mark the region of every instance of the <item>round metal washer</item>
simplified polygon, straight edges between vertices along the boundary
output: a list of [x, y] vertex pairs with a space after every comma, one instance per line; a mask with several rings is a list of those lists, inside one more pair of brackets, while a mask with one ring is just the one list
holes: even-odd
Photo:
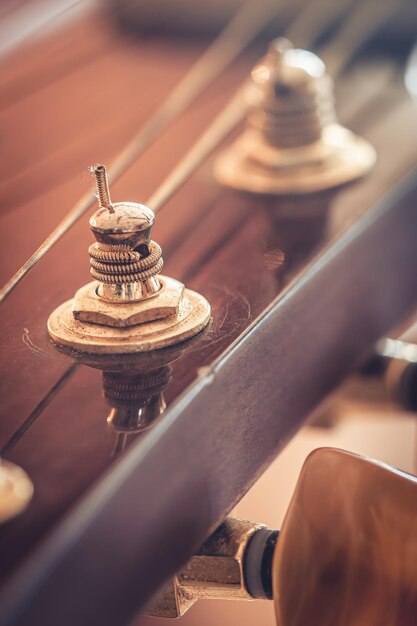
[[[348, 130], [338, 125], [333, 125], [324, 132], [320, 142], [302, 148], [282, 150], [268, 148], [268, 154], [264, 154], [266, 148], [260, 144], [258, 150], [247, 139], [248, 135], [244, 135], [220, 154], [214, 165], [214, 176], [220, 184], [237, 190], [254, 194], [277, 195], [305, 194], [333, 188], [345, 184], [363, 176], [375, 165], [376, 153], [373, 147], [364, 139], [355, 135]], [[314, 158], [321, 153], [327, 157], [322, 160]], [[289, 163], [289, 154], [292, 154], [292, 162]], [[265, 164], [271, 156], [269, 167]], [[265, 163], [260, 162], [265, 155]]]
[[211, 310], [208, 301], [201, 295], [186, 288], [177, 315], [125, 328], [110, 327], [99, 324], [83, 322], [74, 319], [72, 311], [72, 300], [65, 302], [52, 313], [48, 321], [48, 330], [52, 341], [61, 346], [66, 346], [80, 352], [95, 354], [123, 354], [139, 352], [146, 352], [167, 347], [186, 340], [194, 336], [206, 327], [209, 322]]

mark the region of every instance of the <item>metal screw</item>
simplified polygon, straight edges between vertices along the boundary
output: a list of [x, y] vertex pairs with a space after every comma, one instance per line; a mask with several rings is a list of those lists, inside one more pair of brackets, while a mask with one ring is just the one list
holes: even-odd
[[92, 170], [91, 170], [95, 177], [96, 183], [97, 195], [100, 208], [107, 208], [110, 213], [114, 213], [114, 209], [111, 202], [110, 195], [107, 173], [105, 166], [101, 164], [97, 164], [92, 167]]

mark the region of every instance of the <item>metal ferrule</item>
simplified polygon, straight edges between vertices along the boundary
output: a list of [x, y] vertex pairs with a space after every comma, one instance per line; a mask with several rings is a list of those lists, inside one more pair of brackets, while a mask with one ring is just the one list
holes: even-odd
[[112, 283], [99, 283], [97, 290], [97, 295], [105, 301], [117, 303], [122, 303], [138, 301], [146, 299], [156, 294], [161, 288], [161, 284], [157, 276], [154, 276], [142, 282], [124, 283], [120, 283], [116, 284]]
[[272, 597], [271, 571], [272, 556], [278, 534], [261, 524], [231, 518], [227, 518], [209, 538], [198, 552], [172, 580], [157, 603], [147, 614], [162, 617], [177, 617], [183, 615], [197, 599], [250, 599], [259, 598], [268, 599]]

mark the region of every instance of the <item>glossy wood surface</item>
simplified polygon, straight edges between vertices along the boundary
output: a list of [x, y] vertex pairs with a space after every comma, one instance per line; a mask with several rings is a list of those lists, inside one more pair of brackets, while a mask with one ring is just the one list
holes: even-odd
[[[417, 153], [414, 139], [417, 122], [415, 108], [401, 88], [401, 75], [385, 71], [385, 58], [355, 65], [338, 84], [341, 119], [374, 143], [379, 155], [378, 167], [365, 181], [329, 196], [289, 202], [244, 198], [216, 187], [206, 163], [159, 215], [154, 235], [164, 248], [165, 272], [204, 294], [213, 306], [213, 321], [199, 341], [172, 355], [172, 381], [164, 392], [169, 409], [143, 434], [129, 436], [127, 453], [115, 454], [115, 430], [106, 421], [109, 409], [102, 397], [101, 370], [73, 362], [50, 345], [45, 328], [49, 312], [89, 280], [87, 250], [91, 237], [86, 218], [80, 221], [1, 305], [2, 362], [1, 447], [5, 457], [25, 467], [35, 484], [35, 498], [25, 514], [0, 530], [0, 574], [3, 580], [4, 623], [43, 625], [60, 612], [61, 624], [120, 624], [132, 616], [228, 512], [326, 394], [331, 391], [379, 336], [397, 322], [416, 300], [415, 269], [416, 195], [412, 176], [406, 194], [380, 201], [413, 167]], [[3, 283], [92, 182], [81, 174], [91, 162], [109, 160], [172, 87], [205, 44], [168, 43], [162, 40], [124, 41], [102, 17], [93, 16], [14, 55], [0, 83], [0, 123], [3, 130], [3, 179], [0, 185]], [[207, 92], [114, 187], [114, 199], [144, 201], [202, 130], [246, 72], [259, 51], [253, 50]], [[378, 89], [362, 91], [370, 76], [379, 77]], [[134, 363], [138, 369], [159, 367], [152, 361]], [[376, 203], [372, 217], [354, 223]]]

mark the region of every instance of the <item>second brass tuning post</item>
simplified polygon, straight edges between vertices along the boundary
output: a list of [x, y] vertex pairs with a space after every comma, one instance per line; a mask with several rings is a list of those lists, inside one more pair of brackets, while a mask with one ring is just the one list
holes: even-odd
[[174, 279], [160, 274], [163, 264], [162, 251], [159, 245], [151, 239], [151, 232], [155, 217], [153, 211], [144, 205], [130, 202], [113, 203], [110, 198], [106, 169], [103, 165], [97, 165], [92, 169], [95, 176], [99, 208], [90, 219], [90, 226], [97, 240], [89, 248], [91, 275], [95, 280], [78, 290], [73, 299], [63, 304], [52, 313], [48, 321], [49, 334], [55, 343], [82, 352], [97, 354], [145, 352], [166, 347], [188, 339], [198, 333], [208, 324], [210, 317], [210, 305], [204, 297], [184, 287], [182, 283]]
[[351, 181], [367, 173], [374, 165], [376, 158], [375, 150], [368, 142], [340, 125], [337, 121], [334, 105], [333, 82], [320, 58], [309, 51], [293, 48], [291, 43], [283, 38], [272, 42], [266, 55], [252, 71], [246, 94], [248, 109], [246, 128], [234, 143], [223, 151], [215, 163], [215, 176], [220, 183], [231, 188], [256, 194], [275, 195], [293, 195], [326, 190]]

